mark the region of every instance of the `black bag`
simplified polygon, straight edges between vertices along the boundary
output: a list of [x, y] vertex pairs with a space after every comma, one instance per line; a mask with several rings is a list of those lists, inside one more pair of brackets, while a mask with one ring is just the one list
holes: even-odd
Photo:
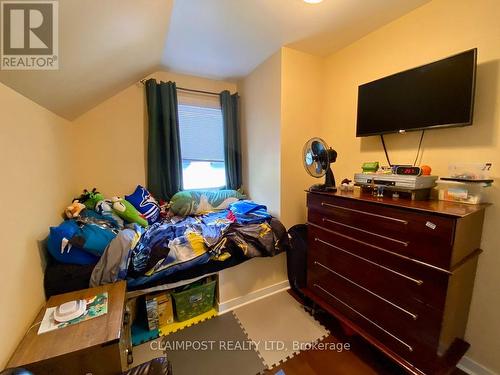
[[289, 282], [292, 290], [302, 295], [299, 289], [306, 287], [307, 271], [306, 269], [307, 265], [307, 250], [308, 246], [307, 241], [307, 224], [298, 224], [290, 228], [288, 232], [290, 239], [290, 248], [287, 254], [287, 270]]

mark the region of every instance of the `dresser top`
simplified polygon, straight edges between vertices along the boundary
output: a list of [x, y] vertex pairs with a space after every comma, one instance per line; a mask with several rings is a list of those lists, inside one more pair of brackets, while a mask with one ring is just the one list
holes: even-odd
[[387, 206], [395, 207], [424, 212], [429, 212], [442, 215], [456, 217], [464, 217], [479, 211], [483, 210], [491, 204], [485, 203], [475, 205], [455, 202], [436, 200], [421, 200], [397, 199], [386, 197], [381, 198], [373, 196], [369, 194], [364, 194], [359, 191], [347, 192], [338, 191], [334, 193], [328, 192], [322, 192], [316, 191], [312, 192], [308, 191], [308, 193], [329, 196], [342, 199], [354, 200], [379, 204]]

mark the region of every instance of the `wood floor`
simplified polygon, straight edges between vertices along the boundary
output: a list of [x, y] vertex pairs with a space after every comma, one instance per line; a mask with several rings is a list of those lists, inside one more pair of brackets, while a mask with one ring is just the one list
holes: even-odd
[[[330, 330], [331, 335], [324, 339], [323, 342], [328, 343], [350, 343], [351, 350], [339, 352], [328, 350], [309, 350], [300, 352], [299, 354], [283, 363], [279, 366], [265, 372], [266, 375], [273, 375], [282, 370], [285, 375], [400, 375], [405, 373], [401, 368], [389, 360], [380, 352], [358, 336], [352, 336], [346, 335], [339, 323], [334, 319], [325, 314], [319, 313], [316, 317], [322, 324]], [[456, 369], [453, 375], [458, 375], [465, 374], [462, 370]]]

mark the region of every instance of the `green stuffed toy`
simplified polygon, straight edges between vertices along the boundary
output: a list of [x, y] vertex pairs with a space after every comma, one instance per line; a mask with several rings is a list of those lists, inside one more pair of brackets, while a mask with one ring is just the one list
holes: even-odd
[[84, 190], [82, 195], [78, 199], [88, 209], [95, 210], [103, 215], [109, 204], [116, 215], [120, 218], [130, 223], [136, 223], [143, 227], [147, 227], [148, 223], [146, 219], [144, 219], [134, 206], [124, 199], [118, 197], [114, 197], [110, 200], [106, 200], [105, 197], [94, 188], [93, 187], [92, 191]]
[[112, 207], [116, 214], [124, 220], [131, 223], [136, 223], [143, 227], [147, 227], [148, 223], [146, 219], [144, 219], [134, 206], [126, 200], [119, 197], [114, 197], [110, 199], [113, 204]]
[[80, 202], [83, 203], [87, 209], [95, 210], [97, 203], [104, 200], [105, 199], [103, 195], [94, 188], [93, 187], [92, 191], [88, 191], [87, 189], [84, 189], [83, 193], [79, 198], [75, 198]]

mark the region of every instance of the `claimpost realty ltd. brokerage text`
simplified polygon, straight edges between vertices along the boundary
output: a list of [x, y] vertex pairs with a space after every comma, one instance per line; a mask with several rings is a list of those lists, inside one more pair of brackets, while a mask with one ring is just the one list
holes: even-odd
[[168, 351], [205, 351], [209, 350], [228, 351], [246, 351], [250, 350], [263, 351], [281, 351], [285, 350], [300, 351], [309, 350], [330, 351], [341, 352], [350, 350], [350, 343], [318, 342], [284, 341], [278, 340], [253, 341], [253, 340], [177, 340], [170, 341], [166, 340], [157, 340], [150, 343], [151, 350]]

